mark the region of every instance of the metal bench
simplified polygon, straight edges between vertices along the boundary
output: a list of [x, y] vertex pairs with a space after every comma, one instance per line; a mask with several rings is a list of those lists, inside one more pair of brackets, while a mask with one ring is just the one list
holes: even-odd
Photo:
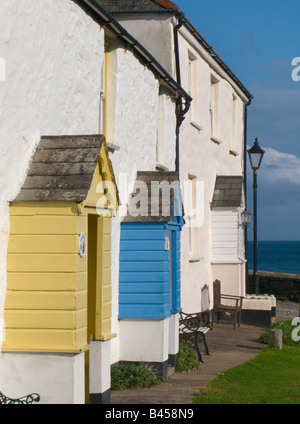
[[195, 349], [197, 353], [199, 362], [203, 362], [201, 353], [199, 347], [199, 341], [202, 340], [204, 344], [205, 348], [205, 354], [210, 355], [205, 337], [206, 333], [212, 329], [210, 325], [209, 312], [207, 311], [197, 313], [187, 314], [183, 312], [180, 312], [179, 325], [179, 337], [188, 345]]
[[13, 399], [6, 396], [1, 392], [0, 393], [0, 404], [31, 404], [35, 402], [37, 402], [36, 403], [40, 401], [40, 397], [38, 394], [34, 393], [17, 399]]

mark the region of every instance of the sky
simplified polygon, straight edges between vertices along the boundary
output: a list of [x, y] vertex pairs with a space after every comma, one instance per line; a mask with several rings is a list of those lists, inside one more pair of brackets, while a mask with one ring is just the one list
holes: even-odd
[[[261, 148], [265, 151], [261, 167], [258, 172], [258, 240], [300, 240], [300, 0], [173, 0], [211, 46], [247, 88], [254, 97], [248, 109], [248, 128], [247, 143], [250, 148], [257, 136]], [[248, 210], [252, 213], [252, 186], [253, 178], [249, 160], [247, 166], [247, 192]], [[248, 233], [249, 240], [253, 239], [253, 228], [251, 224]]]

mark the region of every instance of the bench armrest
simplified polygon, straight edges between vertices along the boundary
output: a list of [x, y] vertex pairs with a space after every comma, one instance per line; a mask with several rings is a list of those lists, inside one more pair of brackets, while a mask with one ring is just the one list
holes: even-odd
[[220, 299], [235, 300], [236, 302], [236, 306], [238, 306], [238, 304], [242, 305], [242, 304], [244, 297], [242, 296], [226, 295], [221, 294]]
[[209, 316], [209, 312], [207, 311], [197, 313], [187, 314], [180, 312], [180, 315], [179, 324], [182, 330], [196, 331], [201, 327], [205, 326], [209, 326], [210, 322]]

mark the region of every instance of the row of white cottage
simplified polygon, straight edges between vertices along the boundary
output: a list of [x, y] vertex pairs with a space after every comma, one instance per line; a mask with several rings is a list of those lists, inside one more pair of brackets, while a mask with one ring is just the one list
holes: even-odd
[[[38, 392], [41, 403], [108, 403], [110, 395], [110, 366], [117, 363], [146, 361], [155, 364], [165, 378], [178, 353], [178, 317], [180, 310], [190, 313], [212, 308], [212, 282], [218, 277], [226, 293], [245, 295], [245, 252], [241, 214], [245, 207], [244, 195], [246, 112], [252, 96], [207, 43], [175, 4], [167, 0], [120, 1], [82, 0], [2, 0], [0, 16], [1, 33], [0, 48], [1, 63], [0, 180], [1, 189], [0, 252], [0, 391], [13, 399]], [[167, 197], [171, 204], [166, 214], [160, 210], [164, 199], [150, 193], [153, 182], [175, 184]], [[116, 198], [111, 197], [110, 183], [117, 185]], [[151, 213], [150, 203], [159, 209]]]

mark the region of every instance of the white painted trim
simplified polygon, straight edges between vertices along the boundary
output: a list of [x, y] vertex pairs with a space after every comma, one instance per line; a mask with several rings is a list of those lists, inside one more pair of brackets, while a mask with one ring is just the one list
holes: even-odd
[[239, 152], [235, 150], [231, 150], [230, 148], [229, 153], [234, 156], [239, 156]]
[[190, 262], [198, 262], [204, 259], [203, 257], [197, 256], [190, 256], [189, 261]]
[[1, 82], [5, 82], [6, 80], [6, 63], [4, 58], [0, 57], [0, 80]]
[[195, 121], [191, 120], [190, 122], [191, 126], [192, 126], [198, 130], [199, 132], [203, 130], [203, 127], [196, 123]]
[[221, 259], [219, 260], [213, 259], [211, 262], [212, 265], [216, 264], [220, 265], [221, 264], [227, 264], [225, 265], [232, 264], [243, 264], [243, 261], [239, 260], [228, 259], [228, 260]]
[[92, 394], [106, 393], [105, 392], [110, 389], [110, 372], [111, 350], [111, 341], [109, 340], [107, 341], [90, 341], [91, 348], [89, 352], [89, 368], [90, 372], [89, 379], [89, 392]]
[[212, 139], [210, 140], [217, 144], [222, 144], [223, 143], [222, 140], [218, 139], [219, 138], [212, 136], [214, 137], [209, 138]]
[[169, 171], [169, 168], [165, 166], [158, 162], [156, 162], [156, 170], [165, 171]]

